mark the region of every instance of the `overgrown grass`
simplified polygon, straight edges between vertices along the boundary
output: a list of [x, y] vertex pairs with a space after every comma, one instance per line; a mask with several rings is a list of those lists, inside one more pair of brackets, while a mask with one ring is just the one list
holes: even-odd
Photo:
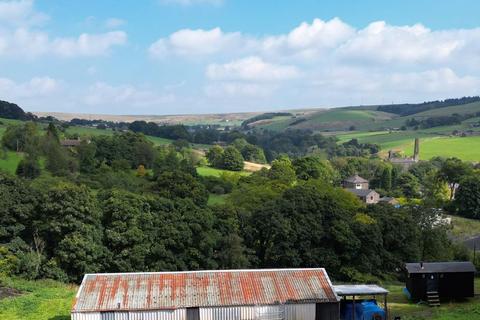
[[76, 286], [64, 284], [50, 280], [30, 281], [19, 279], [12, 279], [8, 278], [2, 281], [2, 285], [8, 287], [20, 290], [23, 294], [19, 296], [0, 300], [0, 319], [11, 320], [66, 320], [70, 319], [70, 312], [75, 295], [77, 290]]
[[197, 167], [197, 173], [201, 176], [209, 176], [220, 177], [223, 173], [227, 173], [231, 174], [233, 173], [237, 173], [243, 176], [247, 176], [251, 174], [250, 172], [241, 171], [239, 172], [225, 170], [213, 168], [211, 167]]

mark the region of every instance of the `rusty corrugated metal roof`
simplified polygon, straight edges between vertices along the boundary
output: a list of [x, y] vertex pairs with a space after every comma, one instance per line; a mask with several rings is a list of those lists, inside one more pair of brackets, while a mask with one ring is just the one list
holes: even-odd
[[138, 273], [108, 274], [89, 274], [85, 275], [74, 304], [72, 312], [104, 311], [121, 310], [144, 310], [175, 309], [189, 307], [201, 307], [251, 305], [266, 305], [282, 303], [321, 302], [334, 302], [339, 301], [324, 268], [315, 269], [272, 269], [180, 272]]

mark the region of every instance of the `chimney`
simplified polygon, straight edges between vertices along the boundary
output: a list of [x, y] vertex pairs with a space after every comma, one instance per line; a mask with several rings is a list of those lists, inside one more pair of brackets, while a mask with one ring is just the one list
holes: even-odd
[[414, 155], [413, 159], [415, 160], [413, 161], [419, 161], [419, 145], [420, 141], [419, 143], [419, 138], [415, 138]]
[[421, 262], [420, 263], [420, 267], [423, 271], [424, 268], [424, 264], [423, 261]]
[[389, 160], [392, 159], [393, 152], [391, 151], [393, 150], [389, 150], [388, 153], [388, 158]]

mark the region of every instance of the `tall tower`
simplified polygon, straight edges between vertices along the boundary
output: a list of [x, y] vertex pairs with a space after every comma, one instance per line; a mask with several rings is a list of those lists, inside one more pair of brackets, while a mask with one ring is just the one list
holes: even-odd
[[414, 154], [413, 159], [413, 160], [417, 162], [420, 158], [419, 159], [419, 154], [420, 150], [419, 149], [420, 145], [419, 138], [415, 138]]

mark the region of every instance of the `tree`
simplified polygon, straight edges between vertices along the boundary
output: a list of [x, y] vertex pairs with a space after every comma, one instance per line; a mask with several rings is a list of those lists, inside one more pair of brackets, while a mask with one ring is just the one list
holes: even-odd
[[93, 173], [95, 170], [97, 162], [95, 158], [96, 151], [96, 147], [95, 143], [89, 143], [83, 140], [77, 148], [78, 157], [79, 161], [79, 166], [80, 172], [85, 173]]
[[459, 159], [455, 158], [449, 158], [443, 162], [440, 169], [438, 173], [440, 179], [448, 183], [450, 190], [450, 200], [453, 200], [455, 197], [455, 192], [461, 180], [472, 172], [472, 167], [468, 164], [463, 162]]
[[142, 196], [128, 192], [115, 190], [103, 193], [99, 196], [103, 213], [103, 225], [105, 229], [105, 242], [110, 254], [108, 266], [111, 271], [120, 272], [126, 272], [146, 269], [146, 259], [152, 244], [152, 238], [153, 217], [148, 199]]
[[182, 198], [183, 199], [191, 199], [196, 205], [205, 206], [208, 200], [208, 193], [204, 185], [199, 182], [190, 174], [178, 170], [171, 172], [164, 172], [159, 175], [153, 188], [161, 196], [170, 199]]
[[20, 161], [16, 169], [16, 174], [17, 176], [29, 179], [34, 179], [40, 176], [41, 170], [37, 160], [32, 157], [26, 157]]
[[241, 154], [236, 148], [230, 146], [226, 148], [225, 148], [222, 159], [222, 168], [227, 170], [236, 171], [240, 171], [243, 169], [244, 165], [244, 160]]
[[397, 180], [397, 187], [402, 193], [405, 197], [412, 198], [417, 198], [419, 195], [420, 189], [420, 185], [418, 179], [413, 175], [407, 172], [402, 174], [401, 174]]
[[277, 180], [281, 182], [289, 185], [293, 183], [296, 179], [296, 175], [292, 163], [288, 157], [282, 157], [273, 161], [270, 169], [268, 172], [268, 177], [273, 180]]
[[211, 166], [217, 168], [221, 168], [223, 165], [223, 155], [224, 151], [223, 148], [217, 145], [215, 145], [209, 149], [206, 155], [207, 158]]
[[390, 191], [392, 187], [392, 171], [391, 167], [388, 166], [383, 169], [380, 180], [380, 187], [385, 190], [388, 191]]
[[338, 174], [328, 161], [323, 161], [316, 157], [303, 157], [296, 159], [292, 162], [297, 178], [303, 180], [315, 179], [319, 179], [328, 183], [332, 183], [338, 179]]
[[464, 217], [476, 219], [480, 219], [480, 174], [476, 174], [471, 176], [465, 177], [461, 182], [456, 194], [455, 205], [458, 211], [458, 214]]

